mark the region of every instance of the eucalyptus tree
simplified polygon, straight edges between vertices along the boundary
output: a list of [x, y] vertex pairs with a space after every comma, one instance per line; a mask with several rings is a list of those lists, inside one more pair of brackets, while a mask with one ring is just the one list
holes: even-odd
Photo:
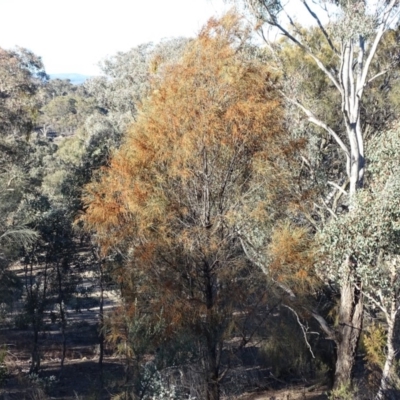
[[[256, 20], [256, 26], [272, 51], [279, 49], [279, 44], [268, 39], [266, 28], [272, 28], [270, 32], [278, 32], [302, 51], [325, 76], [338, 95], [330, 97], [331, 101], [335, 101], [341, 121], [339, 130], [331, 125], [324, 115], [318, 116], [314, 110], [303, 103], [297, 94], [290, 90], [281, 90], [287, 102], [299, 110], [311, 124], [319, 128], [338, 149], [338, 161], [346, 172], [348, 183], [340, 181], [327, 183], [331, 189], [325, 200], [329, 201], [342, 195], [351, 214], [357, 192], [363, 187], [366, 167], [365, 158], [365, 147], [366, 133], [363, 127], [363, 105], [368, 94], [368, 89], [373, 82], [390, 71], [390, 63], [372, 73], [371, 67], [385, 33], [390, 29], [397, 26], [399, 19], [399, 0], [378, 1], [350, 0], [321, 0], [311, 2], [304, 0], [297, 2], [299, 6], [303, 7], [311, 22], [320, 32], [321, 40], [310, 40], [305, 30], [300, 27], [291, 13], [293, 3], [288, 4], [280, 0], [243, 0], [242, 2]], [[361, 331], [363, 318], [363, 296], [356, 283], [360, 278], [356, 254], [344, 252], [342, 256], [341, 272], [333, 278], [340, 292], [339, 317], [339, 327], [331, 328], [321, 316], [314, 314], [324, 330], [337, 344], [337, 358], [335, 376], [335, 386], [350, 383], [357, 346]], [[326, 46], [333, 55], [329, 61], [320, 56], [321, 46]], [[322, 206], [336, 219], [335, 213], [326, 202]]]
[[359, 280], [355, 284], [356, 289], [365, 296], [367, 307], [376, 318], [383, 317], [383, 321], [387, 326], [385, 361], [382, 370], [382, 377], [380, 387], [375, 399], [396, 399], [398, 395], [399, 378], [396, 374], [396, 355], [399, 350], [396, 346], [396, 333], [395, 326], [398, 319], [400, 304], [400, 193], [399, 167], [400, 147], [400, 130], [398, 126], [375, 137], [369, 144], [369, 150], [367, 178], [368, 183], [364, 189], [358, 191], [354, 199], [354, 209], [349, 213], [343, 214], [326, 226], [319, 234], [319, 238], [325, 257], [325, 262], [320, 266], [324, 273], [333, 277], [343, 273], [342, 264], [342, 254], [352, 254], [357, 261], [357, 272]]
[[40, 105], [40, 97], [37, 95], [42, 85], [48, 78], [45, 72], [41, 59], [30, 51], [23, 48], [17, 48], [13, 50], [8, 50], [0, 49], [0, 96], [1, 100], [0, 109], [0, 135], [28, 135], [34, 127]]
[[9, 268], [10, 264], [18, 258], [21, 248], [37, 240], [38, 234], [36, 230], [29, 226], [29, 219], [20, 212], [23, 205], [29, 195], [31, 182], [26, 173], [28, 146], [25, 140], [19, 138], [11, 137], [6, 138], [2, 137], [0, 140], [0, 149], [1, 153], [0, 162], [0, 272], [1, 304], [11, 305], [17, 298], [20, 293], [20, 282], [16, 275]]
[[47, 78], [41, 59], [28, 50], [21, 48], [7, 51], [0, 48], [0, 96], [1, 100], [0, 109], [0, 178], [1, 182], [0, 203], [2, 226], [0, 237], [3, 246], [9, 240], [23, 243], [31, 237], [35, 237], [33, 231], [25, 227], [25, 221], [18, 217], [17, 211], [29, 192], [32, 181], [27, 173], [30, 167], [32, 147], [26, 139], [31, 132], [35, 124], [41, 103], [38, 94]]
[[99, 111], [106, 115], [112, 124], [119, 130], [123, 132], [127, 127], [135, 119], [140, 103], [147, 96], [152, 77], [161, 71], [163, 66], [175, 61], [179, 58], [188, 42], [188, 39], [180, 38], [162, 41], [158, 44], [148, 43], [142, 44], [126, 52], [120, 52], [102, 61], [100, 66], [104, 76], [92, 78], [86, 81], [83, 86], [88, 93], [96, 99], [96, 103]]

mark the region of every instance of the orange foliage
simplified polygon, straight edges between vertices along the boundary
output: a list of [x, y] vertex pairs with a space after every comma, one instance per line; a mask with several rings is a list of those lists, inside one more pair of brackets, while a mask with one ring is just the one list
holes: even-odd
[[[180, 62], [165, 68], [160, 78], [153, 85], [150, 96], [143, 103], [136, 122], [131, 126], [121, 147], [112, 157], [109, 167], [101, 170], [97, 180], [86, 187], [85, 201], [87, 208], [83, 220], [87, 229], [95, 232], [104, 254], [116, 248], [124, 255], [126, 262], [121, 278], [129, 288], [124, 294], [133, 301], [145, 292], [152, 293], [151, 300], [147, 297], [143, 304], [155, 310], [161, 310], [170, 327], [182, 323], [198, 325], [203, 319], [224, 326], [224, 315], [230, 315], [232, 303], [239, 302], [243, 291], [235, 277], [241, 274], [247, 263], [236, 235], [234, 218], [244, 198], [252, 195], [252, 182], [258, 182], [261, 171], [279, 190], [266, 191], [266, 198], [274, 198], [275, 192], [283, 194], [283, 174], [273, 162], [288, 151], [283, 143], [282, 102], [274, 86], [274, 77], [265, 65], [252, 59], [242, 50], [248, 33], [238, 16], [230, 12], [220, 20], [212, 19], [188, 47]], [[263, 216], [264, 199], [254, 206], [254, 213]]]
[[316, 261], [316, 248], [313, 237], [307, 229], [289, 224], [282, 224], [274, 228], [270, 244], [267, 250], [271, 262], [270, 267], [271, 275], [276, 279], [290, 287], [296, 287], [296, 292], [314, 290], [318, 284], [314, 269], [314, 265]]

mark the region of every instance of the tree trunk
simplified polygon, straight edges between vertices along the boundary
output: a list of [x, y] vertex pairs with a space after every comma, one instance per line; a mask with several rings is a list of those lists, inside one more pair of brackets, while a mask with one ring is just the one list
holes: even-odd
[[391, 375], [393, 367], [395, 360], [395, 350], [393, 342], [394, 336], [394, 322], [390, 321], [388, 325], [387, 342], [387, 354], [385, 364], [384, 366], [379, 390], [376, 396], [376, 400], [394, 400], [398, 399], [398, 393], [393, 393], [393, 384]]
[[220, 358], [218, 346], [210, 335], [207, 335], [207, 347], [205, 351], [203, 362], [203, 366], [205, 374], [206, 385], [206, 400], [220, 400], [220, 393], [219, 358]]
[[342, 285], [339, 310], [339, 326], [337, 332], [336, 347], [337, 345], [337, 358], [334, 379], [334, 389], [339, 388], [344, 385], [350, 385], [354, 366], [357, 348], [362, 329], [363, 315], [363, 303], [362, 294], [357, 290], [353, 281], [354, 274], [349, 270]]
[[220, 398], [220, 391], [219, 384], [218, 382], [213, 380], [213, 377], [210, 377], [209, 381], [207, 383], [207, 400], [219, 400]]
[[58, 306], [60, 309], [61, 331], [62, 341], [62, 351], [59, 378], [60, 380], [63, 372], [65, 359], [67, 351], [67, 337], [65, 332], [67, 324], [67, 321], [64, 308], [64, 293], [62, 281], [63, 279], [60, 268], [59, 262], [57, 262], [56, 265], [57, 276], [58, 286]]
[[39, 339], [39, 329], [35, 324], [33, 328], [34, 330], [33, 348], [32, 353], [32, 360], [30, 369], [29, 373], [38, 373], [40, 368], [40, 360]]
[[[206, 381], [206, 388], [207, 392], [206, 397], [207, 400], [220, 400], [220, 382], [219, 384], [220, 361], [222, 346], [218, 323], [215, 319], [214, 315], [216, 304], [215, 305], [216, 297], [214, 292], [215, 288], [215, 278], [212, 273], [209, 262], [205, 259], [203, 263], [204, 289], [205, 301], [207, 309], [206, 314], [206, 319], [204, 327], [204, 334], [206, 341], [206, 348], [205, 361], [204, 365]], [[209, 223], [209, 215], [206, 211], [205, 216], [205, 223]], [[207, 195], [206, 200], [209, 201], [208, 193]]]
[[100, 390], [102, 394], [104, 383], [103, 368], [104, 346], [104, 340], [105, 342], [104, 333], [104, 274], [102, 260], [99, 260], [99, 270], [100, 274], [99, 278], [100, 290], [99, 318], [99, 359], [98, 364], [99, 362], [100, 376]]
[[396, 258], [392, 261], [391, 272], [391, 286], [392, 290], [390, 302], [390, 309], [386, 310], [383, 303], [381, 308], [385, 315], [388, 326], [387, 337], [387, 353], [384, 367], [382, 372], [382, 376], [379, 389], [377, 394], [375, 400], [395, 400], [399, 397], [397, 392], [393, 386], [393, 368], [396, 361], [396, 353], [394, 340], [395, 338], [395, 327], [398, 310], [398, 304], [399, 290], [397, 285], [398, 275], [397, 271]]

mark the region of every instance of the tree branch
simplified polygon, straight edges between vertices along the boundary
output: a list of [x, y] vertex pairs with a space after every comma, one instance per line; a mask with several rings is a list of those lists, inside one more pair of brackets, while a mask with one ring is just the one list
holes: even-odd
[[334, 340], [336, 343], [337, 337], [336, 339], [336, 334], [334, 330], [330, 328], [326, 321], [320, 314], [315, 311], [311, 311], [311, 314], [313, 318], [317, 321], [321, 328], [326, 334], [328, 339]]
[[[358, 285], [355, 285], [356, 289], [360, 291], [376, 306], [384, 313], [388, 321], [389, 319], [389, 315], [387, 310], [384, 306], [384, 305], [380, 303], [372, 296], [367, 292], [361, 289]], [[382, 299], [381, 297], [381, 301], [382, 303]]]
[[294, 36], [278, 22], [277, 17], [270, 12], [267, 5], [264, 6], [271, 19], [266, 21], [269, 25], [274, 26], [279, 29], [284, 36], [285, 36], [307, 53], [315, 62], [320, 69], [322, 70], [335, 86], [340, 93], [342, 93], [342, 89], [339, 83], [332, 73], [327, 69], [322, 61], [313, 53], [311, 49], [300, 41]]
[[357, 89], [357, 93], [362, 93], [363, 87], [364, 87], [369, 68], [373, 58], [377, 50], [378, 45], [382, 37], [384, 32], [391, 12], [395, 6], [398, 0], [391, 0], [386, 9], [383, 13], [383, 16], [381, 21], [380, 26], [377, 32], [373, 43], [370, 50], [369, 54], [365, 63], [364, 69], [361, 76], [360, 85]]
[[295, 105], [303, 111], [307, 116], [309, 121], [322, 128], [329, 133], [329, 135], [333, 137], [337, 144], [338, 144], [345, 154], [347, 158], [350, 158], [350, 153], [347, 147], [337, 134], [326, 124], [317, 118], [312, 112], [297, 101], [288, 97], [282, 92], [280, 93], [290, 102]]
[[385, 69], [387, 70], [382, 71], [375, 75], [367, 81], [366, 85], [367, 83], [367, 85], [380, 76], [384, 75], [385, 74], [389, 71], [389, 69]]
[[312, 348], [307, 338], [307, 331], [304, 326], [301, 322], [299, 317], [295, 310], [292, 308], [286, 305], [283, 305], [283, 307], [288, 308], [294, 314], [301, 329], [303, 333], [304, 339], [306, 344], [309, 349], [311, 355], [315, 360], [315, 356], [312, 350]]
[[337, 56], [339, 54], [338, 50], [336, 48], [330, 38], [329, 35], [323, 26], [320, 20], [315, 12], [313, 12], [306, 1], [307, 0], [302, 0], [302, 2], [308, 11], [310, 15], [314, 18], [323, 34], [327, 41], [330, 47], [334, 52]]
[[[254, 264], [260, 268], [265, 275], [269, 275], [269, 271], [265, 266], [263, 262], [260, 261], [257, 252], [249, 241], [241, 234], [237, 232], [241, 245], [248, 259]], [[282, 283], [275, 280], [271, 278], [273, 282], [293, 299], [296, 297], [293, 291], [288, 287]], [[254, 255], [250, 254], [248, 246], [250, 246], [255, 254]]]
[[341, 187], [337, 184], [331, 181], [327, 181], [327, 183], [331, 185], [340, 191], [342, 194], [347, 195], [349, 194]]

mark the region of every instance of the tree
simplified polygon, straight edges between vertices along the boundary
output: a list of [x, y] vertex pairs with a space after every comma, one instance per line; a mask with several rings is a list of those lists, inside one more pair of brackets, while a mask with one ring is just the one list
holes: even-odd
[[44, 127], [48, 126], [55, 130], [58, 134], [67, 136], [76, 133], [77, 129], [83, 125], [87, 117], [95, 113], [94, 98], [87, 98], [74, 94], [68, 94], [55, 97], [41, 109], [41, 115], [39, 120]]
[[47, 78], [40, 58], [26, 49], [19, 48], [9, 51], [0, 49], [0, 95], [1, 99], [0, 110], [0, 183], [1, 187], [0, 196], [0, 267], [0, 284], [7, 304], [17, 299], [16, 294], [20, 295], [20, 281], [8, 268], [11, 262], [15, 261], [20, 255], [23, 248], [31, 245], [38, 240], [39, 235], [35, 226], [29, 225], [32, 221], [32, 215], [26, 211], [26, 205], [33, 198], [37, 199], [37, 189], [40, 184], [40, 176], [36, 175], [35, 153], [34, 146], [27, 140], [34, 126], [41, 104], [41, 100], [39, 95], [40, 89]]
[[18, 136], [30, 134], [38, 114], [38, 109], [40, 106], [39, 96], [35, 96], [43, 83], [48, 78], [45, 72], [41, 59], [37, 56], [28, 50], [23, 48], [19, 48], [9, 51], [0, 48], [0, 97], [2, 100], [0, 108], [0, 131], [2, 135], [7, 135], [12, 134]]
[[136, 117], [138, 108], [143, 98], [147, 96], [152, 78], [163, 70], [163, 65], [176, 61], [180, 56], [188, 40], [183, 38], [178, 38], [160, 42], [159, 44], [148, 43], [140, 45], [124, 53], [120, 52], [115, 55], [104, 60], [100, 66], [105, 76], [92, 78], [86, 81], [83, 86], [89, 95], [93, 96], [96, 101], [99, 111], [107, 115], [107, 119], [122, 133]]
[[400, 303], [400, 296], [399, 275], [400, 271], [399, 260], [400, 249], [399, 244], [399, 227], [400, 215], [398, 167], [398, 160], [400, 153], [400, 143], [399, 128], [397, 127], [374, 138], [369, 145], [369, 151], [367, 179], [368, 183], [365, 188], [357, 193], [353, 211], [341, 216], [325, 227], [321, 234], [320, 240], [327, 261], [321, 267], [329, 274], [335, 276], [343, 274], [342, 254], [352, 254], [357, 261], [357, 267], [359, 280], [356, 284], [357, 289], [364, 294], [369, 311], [376, 317], [378, 313], [382, 313], [383, 319], [387, 327], [386, 344], [386, 357], [382, 370], [381, 384], [375, 399], [394, 399], [398, 396], [395, 366], [395, 356], [397, 352], [395, 341], [395, 325], [398, 320], [398, 314]]
[[[305, 0], [301, 0], [311, 20], [320, 31], [325, 43], [335, 57], [333, 67], [319, 56], [320, 41], [311, 41], [291, 16], [286, 5], [279, 0], [246, 0], [245, 4], [258, 21], [258, 26], [261, 30], [264, 25], [273, 27], [312, 59], [315, 64], [325, 75], [338, 94], [341, 122], [345, 130], [345, 135], [337, 131], [323, 118], [318, 118], [312, 109], [307, 108], [301, 101], [289, 92], [284, 93], [287, 101], [301, 110], [311, 123], [323, 129], [344, 156], [346, 172], [349, 182], [349, 188], [343, 187], [341, 182], [333, 182], [334, 192], [348, 196], [348, 203], [351, 212], [357, 191], [363, 187], [365, 171], [365, 135], [362, 111], [366, 90], [373, 81], [388, 72], [386, 68], [371, 75], [371, 66], [385, 32], [398, 23], [398, 0], [393, 0], [382, 2], [367, 2], [359, 0], [339, 1], [319, 1], [315, 2], [329, 22], [323, 23], [322, 14], [315, 12], [314, 8]], [[357, 262], [352, 253], [342, 255], [346, 266], [338, 284], [340, 292], [339, 326], [337, 331], [328, 328], [324, 321], [322, 326], [335, 340], [337, 347], [337, 359], [335, 375], [335, 386], [347, 385], [351, 380], [351, 374], [362, 326], [363, 298], [355, 283], [359, 277]], [[289, 28], [281, 18], [284, 12], [286, 12]], [[270, 47], [274, 48], [275, 44], [269, 42]]]
[[245, 50], [247, 31], [238, 17], [230, 12], [219, 21], [212, 19], [185, 51], [180, 61], [165, 68], [152, 86], [149, 98], [144, 100], [136, 121], [129, 130], [119, 150], [114, 153], [108, 168], [103, 168], [94, 182], [87, 186], [84, 199], [87, 209], [82, 219], [87, 229], [94, 232], [105, 257], [114, 251], [122, 257], [122, 267], [116, 269], [118, 280], [122, 285], [122, 293], [133, 321], [150, 320], [149, 325], [163, 330], [156, 335], [162, 348], [164, 341], [185, 329], [196, 337], [206, 389], [203, 398], [214, 400], [220, 398], [220, 383], [224, 376], [222, 354], [227, 331], [240, 322], [234, 313], [234, 309], [249, 307], [258, 295], [265, 296], [264, 286], [250, 271], [240, 243], [238, 231], [245, 218], [242, 208], [252, 203], [253, 212], [267, 215], [267, 205], [285, 196], [285, 170], [281, 170], [285, 154], [295, 150], [296, 143], [285, 143], [281, 121], [282, 101], [273, 84], [273, 76], [267, 68], [248, 56]]
[[31, 182], [26, 175], [27, 159], [29, 159], [29, 147], [25, 141], [19, 138], [9, 137], [8, 138], [0, 137], [0, 186], [1, 184], [0, 196], [0, 284], [2, 295], [1, 302], [10, 306], [15, 301], [20, 293], [20, 282], [13, 272], [9, 270], [10, 264], [18, 258], [21, 248], [34, 242], [38, 237], [38, 233], [28, 225], [29, 221], [20, 211], [28, 194], [31, 190], [30, 186]]

